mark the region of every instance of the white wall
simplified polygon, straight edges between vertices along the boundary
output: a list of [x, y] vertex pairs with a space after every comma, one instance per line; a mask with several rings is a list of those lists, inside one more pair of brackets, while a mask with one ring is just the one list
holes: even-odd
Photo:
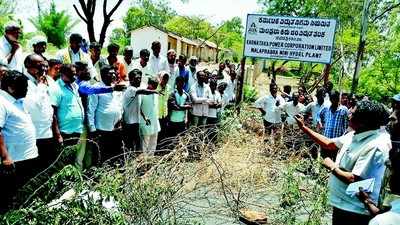
[[166, 56], [168, 49], [168, 35], [165, 33], [159, 30], [152, 27], [147, 27], [142, 29], [136, 30], [131, 32], [131, 45], [133, 49], [134, 56], [135, 58], [139, 57], [139, 52], [143, 49], [147, 49], [152, 53], [151, 47], [151, 43], [154, 41], [159, 41], [161, 44], [161, 51], [160, 55]]

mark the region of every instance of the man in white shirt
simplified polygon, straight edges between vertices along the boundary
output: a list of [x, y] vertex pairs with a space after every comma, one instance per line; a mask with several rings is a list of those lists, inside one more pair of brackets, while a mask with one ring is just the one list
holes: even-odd
[[168, 71], [169, 69], [169, 67], [166, 59], [165, 56], [160, 55], [161, 47], [161, 43], [158, 41], [154, 41], [151, 46], [152, 51], [152, 55], [150, 57], [149, 61], [150, 69], [153, 75], [154, 76], [158, 74], [162, 71]]
[[[95, 95], [89, 95], [87, 115], [88, 119], [89, 129], [92, 134], [95, 133], [92, 137], [99, 136], [99, 143], [101, 154], [101, 161], [104, 162], [109, 159], [121, 154], [122, 142], [119, 126], [121, 125], [122, 113], [122, 93], [118, 92], [110, 92], [112, 93], [107, 93]], [[96, 84], [95, 86], [104, 87], [110, 87], [116, 80], [116, 72], [112, 66], [104, 66], [100, 71], [102, 81]]]
[[48, 62], [49, 67], [46, 76], [46, 80], [50, 89], [50, 96], [53, 96], [58, 90], [58, 86], [56, 82], [56, 81], [59, 77], [59, 72], [62, 65], [62, 63], [60, 60], [56, 59], [49, 59]]
[[217, 133], [217, 129], [220, 118], [219, 119], [220, 114], [220, 110], [222, 106], [222, 99], [220, 94], [217, 90], [217, 80], [213, 79], [212, 78], [209, 82], [210, 91], [211, 91], [209, 98], [209, 107], [207, 120], [207, 124], [209, 127], [208, 133], [208, 137], [211, 142], [215, 142], [216, 141]]
[[89, 50], [90, 60], [93, 66], [96, 71], [96, 77], [92, 78], [93, 80], [98, 82], [101, 81], [100, 72], [101, 63], [104, 59], [101, 56], [101, 45], [97, 42], [91, 42], [89, 46]]
[[227, 100], [228, 98], [229, 103], [234, 103], [236, 98], [237, 82], [237, 78], [236, 80], [237, 75], [235, 70], [230, 70], [229, 74], [229, 78], [231, 79], [226, 80], [227, 86], [225, 92]]
[[122, 106], [123, 104], [123, 132], [124, 142], [128, 149], [139, 152], [140, 148], [139, 124], [140, 118], [140, 103], [141, 95], [153, 94], [158, 93], [153, 90], [149, 90], [140, 88], [142, 77], [142, 72], [138, 69], [133, 69], [128, 75], [130, 84], [127, 88], [123, 95]]
[[324, 90], [323, 88], [319, 88], [316, 93], [316, 101], [311, 102], [307, 105], [302, 113], [307, 114], [307, 113], [311, 114], [312, 120], [312, 126], [313, 128], [317, 128], [318, 122], [319, 113], [321, 110], [324, 104]]
[[292, 95], [292, 101], [284, 103], [284, 104], [280, 106], [280, 108], [287, 116], [285, 122], [290, 126], [292, 126], [296, 124], [296, 119], [295, 121], [294, 116], [299, 114], [305, 110], [305, 106], [301, 103], [299, 101], [299, 94], [296, 92], [295, 91]]
[[2, 79], [6, 74], [9, 70], [7, 66], [3, 64], [0, 63], [0, 84], [1, 86], [1, 81]]
[[60, 144], [62, 141], [61, 135], [58, 131], [58, 126], [52, 106], [56, 104], [50, 96], [51, 90], [49, 86], [49, 83], [44, 73], [44, 60], [39, 54], [32, 54], [27, 56], [24, 62], [26, 70], [25, 76], [28, 78], [28, 91], [24, 102], [24, 106], [30, 116], [35, 127], [37, 140], [36, 143], [38, 148], [40, 168], [45, 169], [52, 164], [57, 157], [56, 146], [56, 139]]
[[206, 84], [207, 80], [207, 77], [204, 71], [198, 71], [197, 74], [197, 83], [192, 86], [190, 90], [190, 93], [192, 101], [192, 118], [191, 125], [194, 126], [202, 126], [206, 125], [208, 115], [209, 107], [209, 99], [211, 95], [211, 91], [209, 86]]
[[170, 78], [169, 79], [168, 84], [173, 90], [175, 87], [175, 80], [178, 75], [178, 66], [176, 63], [176, 54], [175, 50], [171, 49], [167, 51], [167, 59], [169, 68], [168, 72], [169, 71]]
[[[139, 125], [140, 129], [141, 143], [142, 150], [145, 155], [154, 155], [156, 150], [157, 146], [158, 133], [160, 132], [160, 124], [158, 118], [158, 95], [145, 95], [141, 97], [140, 110], [140, 120]], [[148, 87], [147, 89], [155, 91], [157, 88], [158, 84], [157, 80], [149, 79], [148, 83]]]
[[281, 118], [281, 111], [279, 108], [279, 106], [284, 104], [285, 102], [283, 98], [279, 95], [277, 94], [278, 90], [278, 87], [276, 83], [271, 83], [269, 87], [270, 91], [270, 95], [259, 98], [255, 103], [255, 107], [259, 109], [261, 112], [263, 117], [265, 132], [265, 134], [269, 135], [270, 133], [274, 131], [275, 132], [279, 127], [282, 121]]
[[[216, 77], [218, 81], [218, 84], [222, 82], [227, 82], [229, 79], [229, 73], [228, 73], [226, 68], [227, 68], [224, 62], [220, 62], [218, 72], [217, 70]], [[229, 71], [229, 68], [228, 69]]]
[[146, 89], [148, 84], [148, 79], [151, 78], [156, 78], [156, 75], [151, 72], [150, 66], [148, 62], [149, 61], [150, 53], [147, 49], [142, 49], [139, 54], [139, 59], [134, 62], [134, 69], [139, 69], [141, 72], [141, 82], [140, 86], [142, 89]]
[[386, 131], [382, 131], [380, 128], [387, 120], [387, 114], [384, 108], [381, 104], [368, 101], [362, 101], [357, 104], [355, 111], [352, 115], [350, 121], [350, 127], [354, 130], [338, 138], [330, 139], [312, 130], [304, 125], [304, 120], [300, 117], [296, 117], [299, 127], [317, 143], [321, 146], [324, 151], [338, 152], [335, 162], [327, 156], [322, 164], [331, 171], [329, 183], [329, 203], [333, 206], [332, 225], [337, 225], [348, 224], [350, 220], [352, 224], [367, 225], [371, 218], [370, 213], [363, 203], [359, 200], [357, 196], [349, 195], [346, 192], [348, 185], [355, 182], [368, 179], [374, 179], [374, 186], [370, 195], [372, 203], [377, 204], [386, 167], [385, 163], [389, 156], [389, 151], [391, 147], [390, 135]]
[[[382, 188], [380, 199], [381, 199], [380, 204], [376, 205], [367, 192], [361, 191], [358, 193], [358, 197], [364, 204], [366, 208], [370, 211], [371, 215], [377, 215], [369, 223], [369, 225], [397, 225], [400, 220], [400, 183], [398, 182], [400, 178], [400, 107], [395, 106], [393, 111], [389, 118], [389, 122], [387, 125], [387, 129], [391, 135], [392, 147], [389, 153], [389, 160], [386, 164], [388, 169], [385, 173], [388, 182]], [[400, 95], [393, 96], [393, 101], [398, 101], [400, 96]], [[391, 209], [387, 212], [387, 207]]]
[[1, 84], [0, 97], [0, 158], [1, 160], [0, 171], [1, 169], [0, 178], [2, 185], [2, 193], [0, 196], [0, 213], [7, 211], [17, 190], [21, 187], [33, 177], [37, 171], [38, 164], [37, 162], [38, 152], [36, 144], [35, 128], [28, 114], [24, 111], [23, 104], [23, 98], [27, 95], [28, 87], [27, 78], [21, 73], [14, 71], [9, 71], [4, 77]]
[[0, 38], [0, 63], [6, 65], [11, 70], [16, 70], [22, 73], [23, 69], [23, 56], [22, 49], [20, 45], [19, 41], [18, 41], [22, 33], [21, 25], [15, 22], [11, 22], [6, 24], [4, 28], [4, 32], [5, 32], [4, 36]]
[[211, 79], [209, 82], [209, 86], [210, 88], [211, 94], [209, 97], [209, 106], [207, 122], [208, 125], [213, 125], [218, 124], [219, 120], [219, 112], [222, 106], [222, 99], [220, 94], [217, 90], [217, 82], [215, 79]]
[[193, 56], [189, 59], [189, 64], [187, 69], [189, 74], [188, 77], [188, 84], [189, 90], [196, 82], [197, 84], [197, 76], [196, 78], [197, 68], [198, 61], [197, 57]]
[[70, 43], [69, 47], [61, 50], [57, 52], [57, 54], [56, 58], [60, 60], [63, 64], [74, 64], [80, 61], [89, 63], [88, 64], [88, 68], [92, 79], [98, 77], [96, 70], [93, 65], [88, 54], [84, 53], [81, 49], [82, 41], [82, 37], [80, 34], [74, 33], [70, 35], [69, 42]]

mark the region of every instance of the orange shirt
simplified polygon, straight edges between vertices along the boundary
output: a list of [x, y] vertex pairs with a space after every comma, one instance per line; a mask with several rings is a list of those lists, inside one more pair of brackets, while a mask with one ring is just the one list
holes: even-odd
[[127, 77], [127, 73], [124, 63], [123, 63], [119, 61], [118, 60], [115, 64], [116, 69], [117, 71], [115, 72], [118, 72], [118, 76], [119, 80], [120, 80], [124, 81], [128, 79]]

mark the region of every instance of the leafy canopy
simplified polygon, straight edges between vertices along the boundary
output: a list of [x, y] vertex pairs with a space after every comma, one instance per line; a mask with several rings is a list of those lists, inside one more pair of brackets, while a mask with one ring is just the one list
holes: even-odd
[[50, 6], [50, 9], [37, 17], [31, 18], [29, 20], [35, 27], [38, 30], [42, 32], [47, 36], [48, 42], [54, 44], [56, 47], [61, 48], [66, 45], [66, 34], [70, 32], [71, 30], [79, 21], [73, 21], [70, 16], [65, 10], [59, 11], [56, 10], [56, 6], [53, 0]]

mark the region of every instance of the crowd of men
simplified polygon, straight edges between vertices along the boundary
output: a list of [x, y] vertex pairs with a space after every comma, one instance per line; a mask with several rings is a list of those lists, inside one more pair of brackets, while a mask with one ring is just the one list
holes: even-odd
[[[269, 95], [259, 98], [255, 103], [255, 107], [261, 111], [264, 122], [265, 133], [276, 137], [276, 132], [283, 127], [290, 127], [303, 130], [312, 140], [321, 146], [321, 156], [324, 165], [331, 173], [329, 181], [329, 203], [333, 206], [332, 225], [341, 225], [353, 224], [362, 225], [389, 225], [400, 224], [400, 187], [399, 182], [400, 176], [400, 116], [400, 94], [393, 96], [391, 109], [380, 103], [369, 101], [367, 97], [359, 97], [341, 94], [333, 89], [333, 85], [330, 81], [323, 87], [318, 89], [314, 98], [307, 94], [304, 87], [299, 87], [298, 92], [291, 93], [291, 87], [286, 85], [280, 95], [277, 83], [271, 82]], [[372, 187], [360, 186], [359, 194], [353, 195], [347, 193], [347, 189], [351, 183], [368, 180], [372, 178]], [[286, 126], [281, 126], [283, 121]]]
[[197, 57], [191, 57], [188, 61], [185, 55], [177, 56], [175, 50], [169, 50], [166, 56], [160, 55], [162, 45], [158, 41], [154, 41], [151, 46], [152, 53], [146, 49], [141, 50], [138, 59], [133, 59], [134, 51], [129, 47], [123, 48], [123, 56], [119, 56], [120, 46], [111, 42], [107, 47], [108, 56], [101, 56], [102, 46], [97, 43], [90, 43], [87, 54], [82, 46], [82, 35], [75, 33], [70, 35], [68, 47], [59, 51], [53, 59], [46, 54], [47, 41], [45, 37], [37, 36], [30, 41], [32, 47], [31, 52], [23, 52], [19, 41], [21, 34], [21, 27], [15, 23], [5, 25], [5, 34], [0, 40], [0, 133], [1, 179], [5, 189], [0, 198], [0, 208], [2, 212], [8, 208], [17, 189], [21, 187], [37, 173], [49, 167], [57, 159], [61, 145], [77, 145], [75, 164], [81, 168], [87, 168], [86, 160], [91, 154], [87, 139], [96, 140], [99, 144], [102, 163], [123, 153], [123, 145], [130, 151], [153, 155], [157, 149], [162, 149], [164, 139], [177, 136], [191, 126], [203, 128], [208, 127], [215, 129], [225, 108], [235, 102], [236, 84], [236, 71], [234, 66], [227, 63], [221, 63], [218, 69], [212, 72], [208, 70], [199, 70]]
[[[54, 59], [46, 55], [47, 39], [38, 35], [31, 40], [32, 52], [23, 52], [19, 42], [21, 28], [18, 24], [10, 23], [5, 26], [5, 34], [0, 40], [0, 153], [1, 161], [0, 178], [3, 185], [0, 201], [0, 211], [4, 212], [9, 208], [16, 191], [38, 172], [50, 166], [56, 159], [62, 145], [79, 143], [74, 164], [80, 167], [85, 168], [85, 158], [90, 156], [90, 150], [85, 143], [86, 138], [97, 140], [100, 146], [101, 163], [120, 155], [124, 145], [129, 150], [150, 155], [163, 148], [164, 140], [178, 135], [190, 127], [201, 127], [208, 125], [214, 129], [220, 121], [222, 111], [235, 101], [236, 85], [236, 68], [228, 63], [221, 63], [217, 71], [199, 70], [197, 58], [193, 57], [188, 60], [184, 55], [177, 56], [175, 50], [169, 50], [166, 56], [160, 55], [162, 45], [156, 41], [151, 44], [152, 53], [146, 49], [141, 50], [138, 59], [133, 59], [134, 51], [129, 47], [124, 48], [122, 57], [118, 55], [121, 47], [111, 42], [107, 47], [108, 56], [101, 56], [102, 46], [97, 43], [90, 43], [88, 53], [82, 46], [82, 37], [78, 34], [70, 35], [68, 48], [59, 51]], [[316, 91], [315, 97], [311, 97], [303, 86], [291, 94], [291, 86], [285, 86], [282, 93], [274, 81], [269, 86], [270, 94], [257, 100], [254, 105], [262, 112], [266, 135], [273, 135], [285, 124], [289, 127], [302, 130], [314, 141], [320, 145], [324, 165], [331, 173], [329, 184], [329, 201], [333, 208], [332, 225], [359, 224], [386, 225], [400, 223], [400, 203], [399, 196], [400, 158], [400, 94], [393, 97], [391, 111], [378, 103], [337, 92], [330, 82]], [[346, 190], [349, 184], [372, 178], [374, 183], [370, 190], [362, 190], [356, 195], [347, 195]]]

